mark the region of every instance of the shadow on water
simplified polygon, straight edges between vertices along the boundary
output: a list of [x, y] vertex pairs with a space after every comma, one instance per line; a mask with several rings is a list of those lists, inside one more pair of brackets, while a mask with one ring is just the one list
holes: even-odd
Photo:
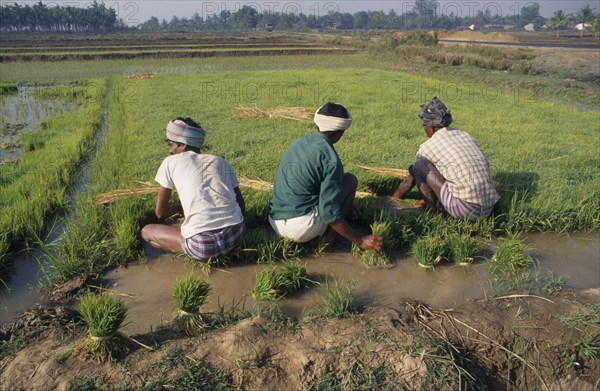
[[[344, 280], [357, 279], [357, 284], [354, 296], [358, 305], [375, 304], [399, 309], [408, 300], [417, 300], [435, 308], [452, 308], [465, 302], [508, 293], [509, 288], [496, 282], [490, 271], [490, 262], [482, 259], [469, 266], [440, 265], [433, 270], [424, 270], [409, 256], [396, 253], [393, 269], [368, 269], [346, 252], [303, 258], [310, 278], [321, 283], [329, 278]], [[170, 295], [177, 279], [193, 269], [211, 285], [211, 293], [201, 310], [205, 312], [217, 312], [222, 304], [227, 310], [232, 302], [246, 309], [252, 308], [255, 303], [250, 293], [254, 286], [256, 275], [266, 266], [253, 264], [233, 265], [229, 268], [213, 269], [207, 276], [185, 258], [169, 255], [162, 255], [153, 251], [146, 262], [114, 270], [103, 276], [104, 286], [122, 294], [129, 308], [126, 330], [129, 334], [144, 333], [173, 318], [175, 302]], [[532, 254], [539, 262], [537, 267], [532, 266], [528, 271], [543, 276], [550, 273], [561, 277], [567, 289], [584, 289], [600, 286], [600, 235], [595, 233], [564, 236], [553, 234], [531, 234], [527, 240], [533, 249]], [[282, 312], [289, 316], [302, 316], [314, 311], [322, 300], [322, 292], [317, 283], [310, 288], [280, 302]]]

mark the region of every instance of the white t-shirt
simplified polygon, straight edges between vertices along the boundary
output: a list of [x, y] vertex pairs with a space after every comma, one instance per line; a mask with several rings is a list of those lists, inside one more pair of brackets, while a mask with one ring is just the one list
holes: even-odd
[[185, 216], [181, 229], [182, 237], [188, 238], [198, 233], [223, 228], [241, 223], [244, 219], [241, 210], [236, 200], [234, 188], [239, 185], [239, 181], [233, 170], [225, 159], [215, 156], [188, 151], [165, 158], [158, 170], [155, 179], [162, 187], [177, 190]]

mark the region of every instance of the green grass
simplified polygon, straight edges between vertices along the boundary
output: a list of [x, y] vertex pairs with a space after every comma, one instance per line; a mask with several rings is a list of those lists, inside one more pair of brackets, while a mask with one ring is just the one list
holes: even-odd
[[206, 324], [200, 312], [200, 308], [204, 303], [210, 291], [210, 285], [193, 274], [189, 274], [178, 279], [172, 293], [178, 311], [176, 319], [176, 324], [180, 326], [183, 330], [189, 333], [194, 333], [202, 330]]
[[452, 234], [446, 238], [447, 254], [447, 258], [449, 261], [459, 265], [463, 265], [472, 263], [478, 251], [478, 243], [476, 239], [468, 235]]
[[8, 94], [17, 92], [18, 88], [18, 86], [14, 83], [0, 82], [0, 95]]
[[287, 262], [281, 265], [273, 265], [269, 266], [260, 272], [256, 277], [255, 285], [252, 291], [253, 297], [257, 300], [278, 300], [309, 285], [311, 282], [306, 271], [306, 266], [297, 263]]
[[[252, 107], [297, 106], [316, 108], [328, 100], [346, 104], [356, 121], [336, 147], [346, 169], [358, 176], [360, 189], [388, 194], [400, 183], [354, 168], [353, 164], [406, 168], [414, 159], [414, 153], [425, 138], [416, 116], [420, 105], [436, 94], [453, 110], [455, 125], [469, 132], [477, 139], [488, 159], [501, 198], [492, 218], [469, 224], [435, 216], [391, 219], [390, 250], [407, 249], [423, 234], [445, 235], [455, 233], [488, 238], [497, 232], [560, 231], [594, 230], [600, 228], [600, 176], [599, 139], [589, 136], [597, 131], [598, 112], [548, 102], [545, 95], [522, 94], [485, 86], [493, 84], [479, 78], [468, 80], [455, 75], [449, 79], [405, 73], [400, 63], [366, 55], [350, 56], [295, 56], [190, 60], [106, 61], [48, 63], [43, 69], [32, 63], [3, 64], [2, 81], [60, 80], [74, 82], [90, 75], [122, 75], [156, 72], [159, 76], [148, 79], [129, 79], [119, 76], [111, 77], [104, 88], [104, 81], [78, 82], [70, 89], [57, 89], [52, 93], [67, 95], [81, 87], [93, 99], [83, 99], [83, 104], [97, 110], [79, 119], [91, 129], [98, 125], [106, 87], [108, 122], [106, 133], [92, 163], [89, 186], [77, 201], [77, 216], [69, 226], [60, 259], [65, 265], [55, 265], [68, 276], [142, 257], [139, 229], [146, 223], [153, 222], [154, 196], [124, 198], [102, 209], [94, 205], [93, 196], [107, 191], [137, 186], [138, 181], [152, 182], [158, 165], [168, 155], [163, 140], [165, 123], [177, 115], [193, 116], [207, 131], [205, 152], [226, 157], [238, 175], [271, 181], [284, 151], [294, 139], [315, 131], [312, 122], [281, 119], [238, 120], [233, 113], [237, 106]], [[247, 219], [250, 241], [230, 260], [266, 262], [297, 259], [305, 248], [259, 233], [269, 229], [265, 214], [270, 193], [241, 189], [247, 198]], [[13, 227], [0, 234], [0, 248], [26, 240], [28, 230], [39, 235], [47, 211], [63, 207], [63, 193], [53, 193], [53, 202], [40, 202], [34, 183], [42, 182], [37, 178], [14, 187], [15, 195], [0, 199], [2, 209], [18, 194], [32, 194], [35, 207], [20, 207], [20, 202], [10, 202], [11, 216], [24, 216], [30, 229], [16, 221], [1, 225]], [[20, 165], [7, 165], [0, 179], [4, 189], [23, 176], [26, 158]], [[41, 151], [59, 150], [50, 137], [31, 144], [31, 155], [42, 156]], [[66, 180], [72, 177], [72, 168], [62, 168], [60, 176]], [[57, 158], [54, 154], [41, 164], [54, 168]], [[378, 219], [374, 212], [362, 222], [369, 225]], [[503, 75], [489, 75], [495, 80]]]
[[428, 268], [433, 268], [443, 259], [446, 249], [445, 242], [440, 237], [434, 236], [426, 236], [420, 238], [414, 242], [411, 248], [411, 253], [419, 265]]
[[322, 301], [316, 311], [316, 315], [323, 317], [345, 318], [356, 312], [353, 294], [357, 284], [357, 280], [350, 280], [343, 283], [337, 280], [327, 280], [323, 285], [322, 289], [323, 291]]
[[529, 246], [524, 243], [523, 240], [517, 237], [510, 237], [506, 238], [500, 238], [496, 247], [492, 260], [496, 264], [506, 271], [514, 273], [522, 269], [531, 264], [533, 260], [529, 254], [528, 255]]
[[[352, 247], [351, 251], [354, 256], [362, 261], [366, 265], [370, 267], [383, 268], [389, 268], [393, 266], [393, 264], [390, 259], [390, 252], [384, 241], [384, 245], [380, 252], [379, 256], [369, 251], [361, 249], [356, 243], [352, 243]], [[377, 235], [384, 236], [384, 238], [390, 238], [392, 222], [385, 220], [380, 220], [372, 223], [370, 227], [373, 235]]]
[[87, 325], [89, 334], [80, 341], [77, 347], [78, 351], [83, 358], [100, 362], [114, 359], [128, 350], [126, 345], [122, 337], [119, 333], [119, 329], [126, 317], [127, 313], [127, 309], [123, 301], [112, 294], [108, 293], [95, 294], [88, 292], [80, 301], [77, 307], [78, 313]]
[[2, 164], [0, 172], [0, 234], [0, 266], [9, 266], [6, 254], [10, 246], [15, 249], [36, 243], [48, 228], [50, 218], [65, 209], [67, 201], [65, 194], [66, 190], [74, 181], [77, 168], [93, 147], [96, 141], [95, 137], [101, 121], [102, 99], [98, 99], [98, 95], [102, 96], [105, 86], [103, 81], [95, 80], [95, 90], [88, 89], [80, 90], [73, 99], [79, 99], [83, 104], [79, 110], [53, 117], [42, 122], [39, 129], [23, 137], [24, 154], [16, 164]]

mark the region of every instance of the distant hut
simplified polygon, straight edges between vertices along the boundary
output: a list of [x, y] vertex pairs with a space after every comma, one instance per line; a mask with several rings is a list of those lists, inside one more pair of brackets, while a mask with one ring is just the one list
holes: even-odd
[[587, 31], [592, 29], [592, 25], [585, 23], [580, 23], [575, 26], [575, 28], [576, 30], [581, 31]]
[[534, 24], [530, 23], [525, 26], [524, 27], [525, 30], [529, 32], [533, 32], [536, 31], [535, 28]]

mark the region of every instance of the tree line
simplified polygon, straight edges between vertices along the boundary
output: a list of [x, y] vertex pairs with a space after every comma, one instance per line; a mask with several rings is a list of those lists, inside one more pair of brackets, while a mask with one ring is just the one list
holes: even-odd
[[0, 31], [13, 32], [109, 32], [128, 29], [193, 31], [240, 30], [272, 28], [281, 30], [332, 29], [344, 30], [363, 29], [386, 29], [403, 30], [426, 29], [446, 29], [450, 30], [473, 25], [478, 27], [511, 25], [518, 29], [531, 23], [538, 28], [543, 25], [558, 30], [574, 23], [595, 23], [600, 28], [599, 19], [590, 6], [583, 7], [576, 15], [567, 14], [559, 10], [550, 18], [546, 19], [539, 14], [540, 7], [539, 3], [529, 3], [513, 15], [492, 14], [490, 7], [471, 16], [460, 16], [453, 13], [439, 14], [437, 0], [416, 0], [412, 10], [398, 15], [394, 10], [387, 11], [361, 11], [353, 13], [330, 12], [320, 16], [301, 13], [261, 12], [254, 8], [246, 5], [234, 12], [226, 10], [203, 17], [196, 12], [190, 18], [173, 16], [169, 21], [154, 17], [136, 26], [127, 26], [117, 15], [115, 10], [95, 1], [86, 8], [56, 5], [50, 8], [41, 2], [31, 5], [1, 5], [0, 10]]
[[108, 8], [102, 3], [93, 2], [86, 9], [72, 6], [57, 6], [49, 7], [41, 2], [31, 5], [27, 4], [21, 5], [17, 3], [0, 6], [0, 31], [9, 32], [111, 32], [125, 27], [123, 22], [117, 19], [117, 12], [112, 8]]

